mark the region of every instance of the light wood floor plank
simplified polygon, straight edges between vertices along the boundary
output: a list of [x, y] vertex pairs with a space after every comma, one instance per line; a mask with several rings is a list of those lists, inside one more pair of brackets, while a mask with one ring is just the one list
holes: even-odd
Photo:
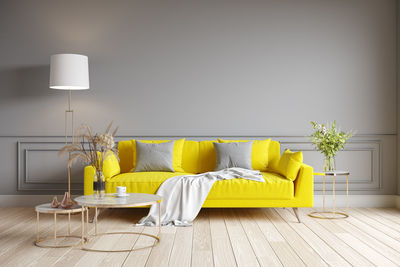
[[[295, 217], [286, 217], [285, 220], [292, 228], [294, 230], [312, 247], [314, 251], [318, 253], [323, 260], [330, 265], [337, 266], [350, 266], [350, 264], [339, 254], [328, 245], [317, 235], [312, 231], [303, 223], [299, 223]], [[278, 216], [282, 219], [279, 215], [276, 208], [269, 213], [273, 218], [277, 219]]]
[[[74, 248], [60, 248], [58, 249], [46, 249], [47, 251], [45, 254], [30, 263], [28, 266], [36, 266], [38, 267], [53, 266], [57, 261], [71, 250]], [[81, 218], [80, 214], [75, 216], [71, 216], [71, 235], [81, 236]], [[67, 240], [62, 238], [59, 239], [60, 244], [72, 244], [80, 241], [78, 239], [71, 239]], [[65, 222], [62, 228], [59, 229], [60, 234], [66, 234], [67, 225]]]
[[[15, 252], [20, 247], [26, 245], [27, 242], [32, 242], [33, 245], [34, 237], [36, 238], [35, 232], [36, 228], [36, 216], [31, 216], [32, 209], [24, 211], [28, 213], [30, 217], [26, 220], [18, 222], [13, 218], [9, 218], [15, 225], [9, 229], [6, 233], [1, 234], [0, 245], [0, 262], [2, 262], [4, 258], [7, 258]], [[50, 223], [45, 217], [42, 224], [40, 234], [41, 232], [41, 238], [45, 236], [48, 230]]]
[[[99, 252], [95, 253], [82, 250], [78, 248], [72, 248], [55, 262], [52, 266], [58, 266], [62, 267], [69, 266], [82, 266], [86, 263], [87, 264], [91, 257], [96, 257], [98, 256], [101, 260], [102, 256]], [[104, 231], [102, 230], [112, 229], [112, 227], [115, 222], [112, 218], [117, 211], [110, 209], [103, 211], [106, 216], [98, 221], [99, 226], [99, 232]], [[90, 242], [86, 246], [90, 248], [95, 246], [99, 247], [100, 246], [99, 242], [102, 237], [93, 237], [94, 231], [94, 223], [89, 223], [88, 231], [89, 235]], [[98, 264], [97, 259], [94, 259], [92, 262]]]
[[[116, 220], [118, 224], [114, 231], [123, 232], [134, 232], [141, 233], [145, 227], [135, 225], [138, 221], [143, 215], [139, 212], [135, 212], [134, 210], [130, 209], [120, 209], [118, 213], [114, 216], [119, 216], [119, 220]], [[129, 252], [122, 252], [114, 253], [116, 252], [111, 252], [106, 254], [102, 261], [99, 264], [99, 266], [105, 266], [103, 267], [114, 266], [121, 266], [129, 255]], [[118, 250], [131, 249], [135, 244], [139, 238], [139, 234], [123, 234], [125, 235], [120, 235], [117, 241], [111, 249], [114, 250]]]
[[378, 222], [395, 231], [400, 234], [400, 224], [398, 224], [389, 219], [388, 219], [380, 213], [371, 211], [370, 209], [364, 209], [359, 208], [357, 209], [353, 209], [351, 210], [355, 210], [360, 213]]
[[[345, 258], [347, 262], [354, 266], [374, 266], [374, 265], [350, 246], [337, 237], [335, 234], [329, 231], [329, 227], [324, 227], [318, 223], [319, 219], [312, 218], [306, 215], [308, 214], [303, 212], [300, 208], [301, 219], [303, 223], [321, 239], [340, 255]], [[293, 213], [288, 210], [277, 209], [279, 215], [287, 221], [295, 221], [296, 219]]]
[[[389, 226], [385, 225], [385, 218], [380, 216], [379, 217], [378, 219], [374, 216], [370, 214], [369, 215], [364, 212], [362, 212], [358, 209], [352, 209], [349, 214], [353, 217], [361, 221], [366, 223], [371, 226], [383, 233], [397, 240], [400, 240], [400, 231], [397, 230]], [[396, 224], [391, 224], [394, 225]]]
[[[144, 248], [146, 249], [141, 249], [131, 252], [128, 256], [123, 264], [123, 266], [135, 266], [140, 267], [145, 266], [152, 249], [153, 248]], [[146, 236], [140, 236], [133, 247], [136, 249], [153, 245], [155, 241], [154, 239]], [[153, 235], [157, 235], [158, 233], [158, 227], [144, 227], [143, 233], [145, 233]]]
[[376, 213], [376, 215], [380, 216], [387, 219], [388, 220], [392, 223], [400, 227], [400, 210], [396, 209], [378, 208], [368, 208], [366, 209], [372, 213]]
[[[9, 227], [8, 230], [1, 233], [0, 256], [7, 252], [7, 251], [11, 250], [21, 242], [23, 242], [27, 237], [35, 228], [36, 231], [36, 216], [31, 216], [24, 220], [15, 220], [14, 218], [10, 218], [14, 225]], [[44, 227], [41, 227], [41, 237], [43, 232]], [[33, 214], [29, 212], [30, 215]]]
[[[358, 239], [365, 244], [369, 246], [374, 250], [387, 258], [393, 262], [400, 263], [400, 253], [384, 243], [379, 241], [364, 231], [350, 223], [349, 222], [349, 218], [345, 219], [331, 220], [315, 220], [325, 228], [336, 234], [338, 237], [342, 236], [338, 234], [349, 233], [353, 237]], [[365, 257], [369, 258], [371, 254], [359, 247], [351, 247], [356, 250]], [[371, 262], [377, 264], [376, 260], [372, 259]], [[332, 231], [332, 229], [342, 229], [339, 231]]]
[[191, 256], [193, 232], [193, 227], [177, 227], [175, 237], [168, 266], [175, 267], [183, 267], [190, 266], [191, 262]]
[[[203, 209], [191, 227], [162, 227], [161, 242], [158, 246], [127, 253], [99, 253], [83, 251], [78, 248], [56, 249], [39, 248], [34, 246], [36, 215], [32, 208], [0, 209], [0, 265], [9, 266], [136, 266], [260, 266], [322, 266], [326, 265], [341, 266], [349, 265], [358, 266], [400, 266], [400, 254], [399, 225], [400, 211], [393, 209], [349, 209], [350, 218], [340, 220], [321, 220], [307, 217], [307, 213], [316, 209], [300, 209], [300, 216], [304, 223], [298, 223], [291, 209]], [[148, 212], [148, 209], [110, 209], [101, 214], [99, 222], [99, 232], [108, 231], [136, 231], [157, 235], [158, 227], [137, 227], [133, 224]], [[138, 248], [155, 243], [152, 238], [128, 234], [104, 236], [92, 240], [89, 246], [111, 249], [133, 247]], [[53, 227], [53, 217], [42, 215], [41, 220], [41, 237], [47, 236], [52, 237]], [[80, 235], [80, 215], [72, 216], [71, 226], [73, 233]], [[58, 234], [66, 234], [66, 216], [58, 216]], [[89, 229], [93, 234], [93, 223]]]
[[301, 235], [301, 233], [299, 233], [294, 229], [285, 221], [278, 215], [274, 209], [264, 209], [264, 213], [275, 226], [286, 240], [307, 266], [327, 266], [325, 261], [313, 248], [313, 244], [308, 244]]
[[203, 266], [207, 267], [215, 265], [214, 264], [212, 249], [212, 245], [210, 225], [207, 209], [203, 209], [193, 223], [193, 228], [194, 226], [193, 232], [192, 253], [191, 266]]
[[263, 234], [255, 221], [252, 220], [246, 209], [242, 209], [236, 211], [238, 219], [240, 217], [240, 221], [255, 254], [261, 266], [282, 266], [281, 262], [275, 253], [268, 241]]
[[305, 266], [304, 263], [294, 250], [289, 244], [278, 230], [274, 225], [264, 213], [263, 211], [253, 209], [249, 209], [248, 212], [253, 220], [255, 221], [275, 252], [283, 266]]
[[174, 241], [176, 232], [176, 227], [172, 226], [164, 226], [166, 227], [162, 227], [160, 238], [163, 241], [153, 248], [151, 252], [147, 261], [146, 266], [151, 267], [168, 266], [169, 261]]
[[[21, 239], [17, 242], [17, 246], [8, 251], [0, 257], [0, 262], [5, 266], [27, 266], [49, 251], [46, 249], [41, 249], [35, 246], [34, 246], [33, 242], [35, 238], [35, 234], [36, 226], [35, 227], [36, 220], [32, 220], [32, 221], [29, 225], [29, 234], [25, 235], [23, 239]], [[53, 225], [51, 217], [48, 217], [41, 221], [43, 229], [42, 232], [42, 237], [48, 236], [52, 237], [53, 229]]]
[[397, 240], [389, 236], [370, 225], [366, 222], [358, 219], [352, 216], [349, 216], [345, 221], [351, 224], [364, 232], [385, 244], [390, 247], [398, 251], [400, 251], [400, 242]]
[[[107, 210], [101, 212], [106, 215], [106, 212], [110, 212], [105, 216], [103, 216], [98, 220], [102, 222], [99, 226], [98, 231], [100, 233], [117, 231], [120, 223], [120, 219], [116, 213], [120, 213], [116, 210]], [[87, 246], [88, 247], [94, 249], [111, 249], [115, 246], [121, 235], [102, 235], [104, 236], [93, 237]], [[88, 252], [80, 258], [76, 265], [79, 266], [98, 266], [104, 260], [108, 253], [100, 252]], [[94, 233], [94, 229], [92, 227], [91, 231]], [[93, 227], [94, 224], [90, 225]]]
[[336, 235], [349, 245], [361, 251], [365, 251], [365, 257], [366, 257], [377, 265], [386, 266], [398, 266], [392, 262], [388, 259], [364, 243], [350, 234], [348, 233], [340, 233]]
[[250, 243], [242, 226], [235, 210], [231, 209], [224, 209], [223, 212], [228, 233], [232, 246], [235, 258], [238, 266], [260, 266], [260, 265]]
[[18, 208], [12, 209], [14, 208], [9, 208], [4, 211], [2, 209], [1, 213], [2, 215], [0, 219], [0, 234], [3, 232], [8, 230], [11, 225], [12, 227], [13, 220], [8, 220], [8, 218], [11, 218], [15, 220], [15, 221], [19, 221], [21, 217], [22, 218], [26, 218], [27, 216], [31, 216], [36, 215], [34, 211], [31, 209], [28, 213], [26, 208]]
[[212, 243], [212, 247], [214, 262], [216, 267], [237, 266], [235, 258], [231, 244], [226, 227], [223, 214], [221, 209], [213, 209], [208, 210], [210, 221], [210, 226]]

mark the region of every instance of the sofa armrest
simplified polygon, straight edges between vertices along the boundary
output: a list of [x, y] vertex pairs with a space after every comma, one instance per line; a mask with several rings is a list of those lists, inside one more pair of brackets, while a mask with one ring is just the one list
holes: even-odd
[[[110, 179], [112, 177], [116, 175], [120, 174], [120, 167], [119, 162], [115, 155], [113, 154], [107, 157], [103, 164], [103, 174], [104, 176], [106, 181]], [[96, 169], [91, 165], [89, 165], [84, 168], [84, 195], [88, 195], [93, 194], [93, 188], [94, 176], [96, 172]]]
[[314, 181], [313, 169], [310, 165], [302, 164], [297, 178], [294, 182], [295, 190], [295, 198], [299, 198], [303, 200], [309, 206], [313, 206], [314, 183]]
[[89, 165], [84, 168], [84, 195], [89, 195], [93, 194], [93, 184], [95, 172], [96, 172], [94, 167], [91, 165]]

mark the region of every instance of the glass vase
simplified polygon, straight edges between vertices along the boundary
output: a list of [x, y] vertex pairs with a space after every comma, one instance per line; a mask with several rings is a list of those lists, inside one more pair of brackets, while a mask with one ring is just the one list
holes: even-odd
[[102, 171], [96, 171], [94, 177], [94, 183], [93, 187], [94, 193], [98, 198], [103, 198], [105, 194], [105, 179], [104, 175]]
[[336, 167], [335, 157], [330, 156], [326, 156], [325, 158], [324, 171], [335, 171]]

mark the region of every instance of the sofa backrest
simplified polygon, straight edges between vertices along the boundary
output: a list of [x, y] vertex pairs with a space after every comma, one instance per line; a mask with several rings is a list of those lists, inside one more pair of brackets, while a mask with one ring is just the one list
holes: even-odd
[[[216, 154], [214, 148], [213, 142], [217, 142], [216, 140], [196, 141], [186, 140], [183, 148], [182, 161], [182, 166], [185, 171], [189, 173], [201, 173], [214, 170], [216, 162]], [[126, 140], [118, 142], [118, 148], [120, 163], [121, 173], [133, 171], [133, 164], [136, 160], [135, 149], [134, 143], [130, 140]], [[278, 162], [280, 157], [280, 146], [279, 142], [271, 140], [268, 152], [268, 167], [274, 169]]]

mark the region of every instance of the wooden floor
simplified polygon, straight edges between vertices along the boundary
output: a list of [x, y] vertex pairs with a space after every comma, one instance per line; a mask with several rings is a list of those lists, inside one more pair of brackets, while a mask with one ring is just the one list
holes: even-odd
[[[203, 209], [194, 223], [193, 227], [162, 227], [161, 242], [152, 249], [144, 249], [133, 252], [115, 253], [88, 252], [75, 248], [47, 249], [34, 246], [36, 215], [32, 208], [0, 209], [0, 266], [180, 266], [351, 266], [400, 266], [400, 210], [392, 209], [351, 209], [349, 218], [341, 220], [326, 220], [314, 219], [305, 215], [313, 209], [300, 209], [300, 216], [304, 223], [297, 223], [292, 209]], [[99, 219], [99, 231], [135, 231], [153, 234], [157, 233], [157, 227], [136, 227], [133, 223], [146, 214], [146, 209], [116, 209], [103, 211]], [[92, 248], [117, 249], [146, 246], [155, 242], [149, 237], [132, 235], [114, 235], [98, 237], [90, 242]], [[40, 236], [53, 236], [53, 216], [42, 214]], [[59, 216], [58, 221], [58, 234], [65, 234], [67, 228], [66, 217]], [[73, 216], [72, 229], [75, 234], [80, 234], [80, 215]], [[72, 240], [59, 240], [65, 243]], [[92, 224], [89, 232], [93, 233]]]

